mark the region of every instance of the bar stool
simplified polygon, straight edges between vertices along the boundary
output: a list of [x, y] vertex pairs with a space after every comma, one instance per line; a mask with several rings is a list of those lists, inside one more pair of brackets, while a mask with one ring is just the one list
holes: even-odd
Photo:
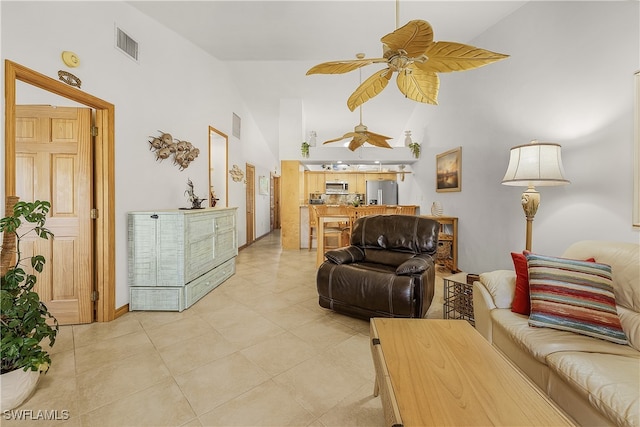
[[[325, 223], [323, 236], [317, 236], [317, 239], [323, 238], [323, 244], [324, 252], [331, 249], [334, 249], [345, 246], [345, 227], [340, 226], [339, 223]], [[323, 221], [322, 216], [328, 214], [328, 210], [327, 206], [318, 205], [311, 207], [314, 209], [316, 218], [316, 229], [319, 230], [319, 221]], [[332, 245], [327, 243], [331, 240], [335, 240], [336, 244]]]
[[317, 222], [317, 212], [315, 206], [309, 205], [309, 225], [308, 229], [309, 247], [308, 251], [311, 251], [313, 246], [314, 230], [315, 230], [316, 240], [317, 238], [317, 229], [318, 231]]

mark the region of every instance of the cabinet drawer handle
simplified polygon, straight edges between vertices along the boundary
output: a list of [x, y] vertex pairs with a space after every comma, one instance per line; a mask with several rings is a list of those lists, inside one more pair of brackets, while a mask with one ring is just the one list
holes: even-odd
[[154, 219], [158, 219], [160, 217], [156, 214], [152, 214], [150, 217]]

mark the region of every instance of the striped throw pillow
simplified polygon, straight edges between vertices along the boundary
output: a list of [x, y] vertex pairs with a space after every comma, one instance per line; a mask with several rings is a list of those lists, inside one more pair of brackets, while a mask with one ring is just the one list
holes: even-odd
[[628, 340], [623, 330], [617, 313], [612, 283], [611, 267], [605, 264], [553, 257], [528, 253], [527, 256], [530, 289], [531, 311], [528, 325], [563, 330], [598, 338], [620, 344], [627, 344]]

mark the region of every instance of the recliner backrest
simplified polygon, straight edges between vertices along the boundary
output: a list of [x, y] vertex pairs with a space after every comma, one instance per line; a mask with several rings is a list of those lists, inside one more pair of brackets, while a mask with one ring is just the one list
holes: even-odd
[[365, 249], [385, 249], [389, 251], [395, 251], [416, 254], [420, 253], [435, 254], [437, 247], [438, 235], [440, 226], [437, 221], [427, 218], [409, 215], [372, 215], [359, 218], [354, 223], [350, 241], [351, 245], [358, 246]]

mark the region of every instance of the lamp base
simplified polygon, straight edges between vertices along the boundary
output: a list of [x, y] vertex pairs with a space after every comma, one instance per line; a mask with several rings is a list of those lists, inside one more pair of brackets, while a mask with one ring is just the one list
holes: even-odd
[[527, 251], [531, 251], [532, 241], [532, 226], [533, 220], [538, 209], [540, 201], [540, 194], [535, 190], [534, 186], [530, 185], [526, 191], [522, 195], [521, 202], [526, 218], [527, 222], [526, 229], [526, 243], [525, 248]]

